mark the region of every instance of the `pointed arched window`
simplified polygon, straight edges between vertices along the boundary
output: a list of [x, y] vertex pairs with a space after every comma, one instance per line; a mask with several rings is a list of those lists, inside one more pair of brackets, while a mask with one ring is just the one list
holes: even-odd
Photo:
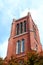
[[16, 44], [16, 54], [19, 54], [21, 51], [21, 45], [19, 39]]
[[26, 32], [26, 21], [24, 21], [24, 32]]
[[21, 45], [21, 52], [24, 52], [25, 48], [24, 44], [25, 42], [24, 38], [23, 40], [22, 38]]
[[20, 33], [23, 33], [23, 23], [21, 21], [20, 26]]
[[18, 36], [19, 32], [19, 24], [17, 24], [16, 27], [16, 33]]

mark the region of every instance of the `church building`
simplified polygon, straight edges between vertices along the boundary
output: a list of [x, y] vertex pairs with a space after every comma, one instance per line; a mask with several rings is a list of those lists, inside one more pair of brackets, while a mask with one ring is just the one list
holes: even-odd
[[7, 54], [7, 58], [10, 59], [12, 55], [13, 56], [18, 58], [23, 57], [24, 58], [25, 57], [27, 52], [29, 52], [33, 50], [39, 53], [42, 51], [42, 46], [40, 40], [39, 31], [36, 24], [34, 22], [31, 16], [30, 12], [28, 12], [28, 14], [26, 16], [16, 20], [17, 19], [13, 19], [13, 21], [11, 27], [11, 31], [10, 36], [8, 40], [8, 45]]

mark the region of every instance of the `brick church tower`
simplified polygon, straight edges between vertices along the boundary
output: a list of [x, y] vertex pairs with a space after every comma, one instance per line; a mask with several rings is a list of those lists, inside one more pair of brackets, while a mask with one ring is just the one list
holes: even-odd
[[29, 14], [28, 12], [27, 16], [24, 17], [17, 20], [13, 19], [11, 30], [10, 37], [8, 41], [8, 45], [7, 56], [8, 60], [11, 56], [16, 56], [17, 58], [22, 57], [23, 57], [27, 54], [26, 53], [33, 50], [39, 53], [40, 52], [42, 51], [42, 47], [40, 41], [39, 33], [38, 29], [36, 25], [32, 19], [30, 12]]

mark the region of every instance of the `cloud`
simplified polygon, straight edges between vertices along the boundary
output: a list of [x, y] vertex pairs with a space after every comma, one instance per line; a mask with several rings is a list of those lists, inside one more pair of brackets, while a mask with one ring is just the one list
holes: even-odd
[[0, 9], [1, 11], [4, 6], [4, 4], [2, 0], [0, 0]]
[[25, 10], [21, 12], [20, 17], [23, 17], [27, 15], [28, 13], [29, 12], [30, 12], [33, 19], [35, 20], [37, 17], [37, 10], [33, 9], [30, 9], [26, 8]]
[[5, 58], [7, 53], [7, 52], [8, 40], [7, 39], [1, 44], [0, 45], [0, 57], [1, 57]]
[[1, 22], [3, 25], [7, 25], [5, 24], [9, 23], [9, 21], [13, 20], [11, 19], [15, 17], [15, 11], [17, 8], [19, 4], [19, 0], [15, 1], [17, 0], [3, 0], [5, 1], [0, 0], [0, 9], [1, 11], [0, 12], [1, 16], [0, 14], [1, 18]]

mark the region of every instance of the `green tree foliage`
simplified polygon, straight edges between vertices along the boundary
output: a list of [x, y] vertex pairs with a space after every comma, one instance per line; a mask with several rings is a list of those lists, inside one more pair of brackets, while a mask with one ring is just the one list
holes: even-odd
[[0, 57], [0, 65], [3, 65], [3, 58]]
[[[11, 58], [8, 63], [7, 65], [43, 65], [43, 55], [40, 55], [35, 52], [31, 52], [27, 53], [27, 60], [21, 59], [23, 58], [19, 59], [19, 63], [17, 59], [18, 58], [11, 57]], [[3, 65], [4, 60], [1, 58], [0, 59], [0, 65]], [[4, 65], [5, 65], [5, 64], [4, 63]]]
[[38, 63], [39, 65], [43, 65], [43, 56], [39, 56], [39, 60]]
[[17, 58], [15, 58], [12, 56], [8, 63], [8, 65], [18, 65], [18, 63], [16, 59]]
[[27, 56], [28, 56], [27, 65], [43, 65], [43, 56], [38, 54], [35, 52], [29, 52]]
[[38, 62], [38, 54], [37, 54], [34, 52], [29, 52], [27, 56], [28, 56], [27, 65], [33, 65]]

